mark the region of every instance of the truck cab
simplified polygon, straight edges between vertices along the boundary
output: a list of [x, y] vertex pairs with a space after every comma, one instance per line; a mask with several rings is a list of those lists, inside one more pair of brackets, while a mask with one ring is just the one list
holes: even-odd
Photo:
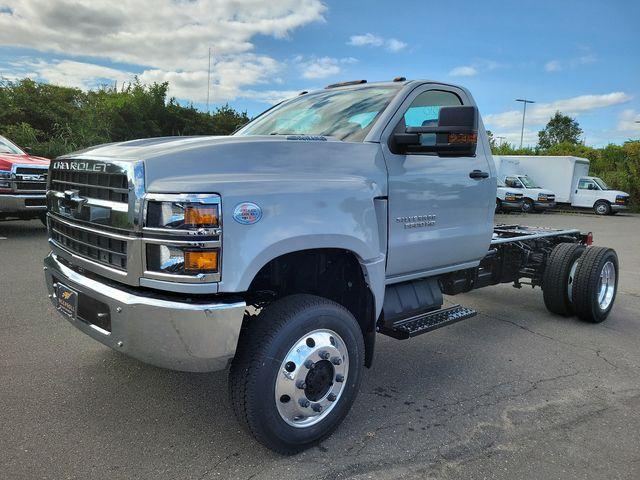
[[583, 177], [579, 177], [575, 186], [572, 197], [572, 206], [576, 207], [593, 208], [596, 214], [601, 215], [615, 214], [628, 208], [629, 194], [621, 191], [610, 189], [604, 181], [598, 177], [587, 176]]
[[501, 177], [500, 179], [507, 187], [521, 192], [523, 197], [522, 210], [527, 213], [535, 211], [543, 211], [555, 207], [555, 194], [551, 191], [540, 187], [535, 181], [525, 174], [513, 174]]

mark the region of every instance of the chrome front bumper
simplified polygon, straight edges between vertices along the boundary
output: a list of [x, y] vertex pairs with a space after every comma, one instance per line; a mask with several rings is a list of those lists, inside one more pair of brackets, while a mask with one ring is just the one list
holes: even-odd
[[519, 201], [501, 201], [500, 205], [503, 210], [508, 211], [518, 210], [522, 210], [523, 201], [521, 200]]
[[149, 364], [174, 370], [206, 372], [224, 369], [234, 355], [246, 306], [245, 302], [214, 302], [188, 303], [155, 294], [146, 295], [142, 292], [131, 293], [84, 276], [70, 269], [58, 261], [55, 254], [51, 253], [44, 260], [45, 279], [52, 304], [58, 308], [55, 283], [60, 282], [78, 293], [78, 301], [96, 300], [108, 307], [111, 323], [111, 331], [107, 331], [86, 321], [63, 314], [75, 327], [103, 344]]
[[[46, 211], [46, 196], [43, 194], [0, 194], [0, 212], [8, 212], [15, 213], [13, 212]], [[40, 205], [29, 205], [34, 202], [42, 203]]]
[[624, 205], [612, 203], [611, 206], [611, 210], [615, 212], [618, 212], [628, 210], [628, 205]]
[[539, 210], [544, 210], [548, 209], [555, 208], [556, 204], [556, 202], [555, 201], [551, 202], [538, 201], [534, 201], [534, 209]]

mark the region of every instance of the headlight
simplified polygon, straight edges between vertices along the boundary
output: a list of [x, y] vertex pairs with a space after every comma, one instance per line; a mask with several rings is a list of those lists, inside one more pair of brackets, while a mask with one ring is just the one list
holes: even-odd
[[211, 249], [186, 247], [160, 244], [147, 244], [147, 269], [156, 272], [173, 275], [187, 275], [210, 274], [217, 273], [219, 265], [219, 249], [215, 248]]
[[9, 171], [4, 171], [0, 170], [0, 188], [10, 188], [11, 186], [10, 180], [11, 178], [11, 172]]
[[147, 205], [147, 227], [177, 230], [196, 230], [202, 228], [216, 228], [220, 226], [219, 215], [219, 204], [193, 203], [186, 201], [172, 201], [168, 202], [156, 201], [150, 201]]
[[146, 214], [143, 232], [143, 240], [145, 244], [145, 276], [149, 278], [190, 283], [214, 282], [220, 280], [221, 238], [221, 218], [220, 199], [219, 195], [193, 194], [148, 194], [145, 208]]

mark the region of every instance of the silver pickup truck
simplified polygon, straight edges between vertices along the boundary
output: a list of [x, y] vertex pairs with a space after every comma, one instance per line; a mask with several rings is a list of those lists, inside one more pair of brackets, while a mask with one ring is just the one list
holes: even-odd
[[549, 311], [593, 322], [604, 321], [613, 306], [618, 280], [618, 261], [614, 250], [591, 246], [592, 236], [573, 229], [555, 230], [494, 224], [496, 173], [485, 131], [472, 95], [462, 87], [429, 81], [396, 80], [383, 83], [350, 82], [303, 94], [274, 106], [229, 137], [158, 138], [103, 145], [58, 158], [50, 165], [47, 194], [50, 253], [43, 264], [51, 302], [76, 328], [109, 347], [155, 366], [186, 371], [213, 371], [229, 367], [230, 401], [239, 420], [258, 441], [278, 452], [292, 454], [318, 442], [335, 430], [354, 402], [365, 366], [371, 367], [378, 333], [404, 340], [473, 316], [477, 312], [459, 305], [444, 306], [443, 297], [501, 283], [540, 285]]

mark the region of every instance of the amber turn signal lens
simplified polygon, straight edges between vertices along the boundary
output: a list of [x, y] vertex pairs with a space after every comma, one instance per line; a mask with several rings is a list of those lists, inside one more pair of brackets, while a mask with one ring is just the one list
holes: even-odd
[[477, 134], [473, 133], [449, 133], [448, 138], [448, 143], [453, 144], [470, 144], [477, 143]]
[[185, 270], [193, 272], [216, 272], [218, 269], [218, 250], [200, 250], [196, 251], [184, 251], [184, 260]]
[[218, 226], [218, 210], [217, 206], [190, 206], [185, 209], [184, 216], [184, 224], [192, 226]]

